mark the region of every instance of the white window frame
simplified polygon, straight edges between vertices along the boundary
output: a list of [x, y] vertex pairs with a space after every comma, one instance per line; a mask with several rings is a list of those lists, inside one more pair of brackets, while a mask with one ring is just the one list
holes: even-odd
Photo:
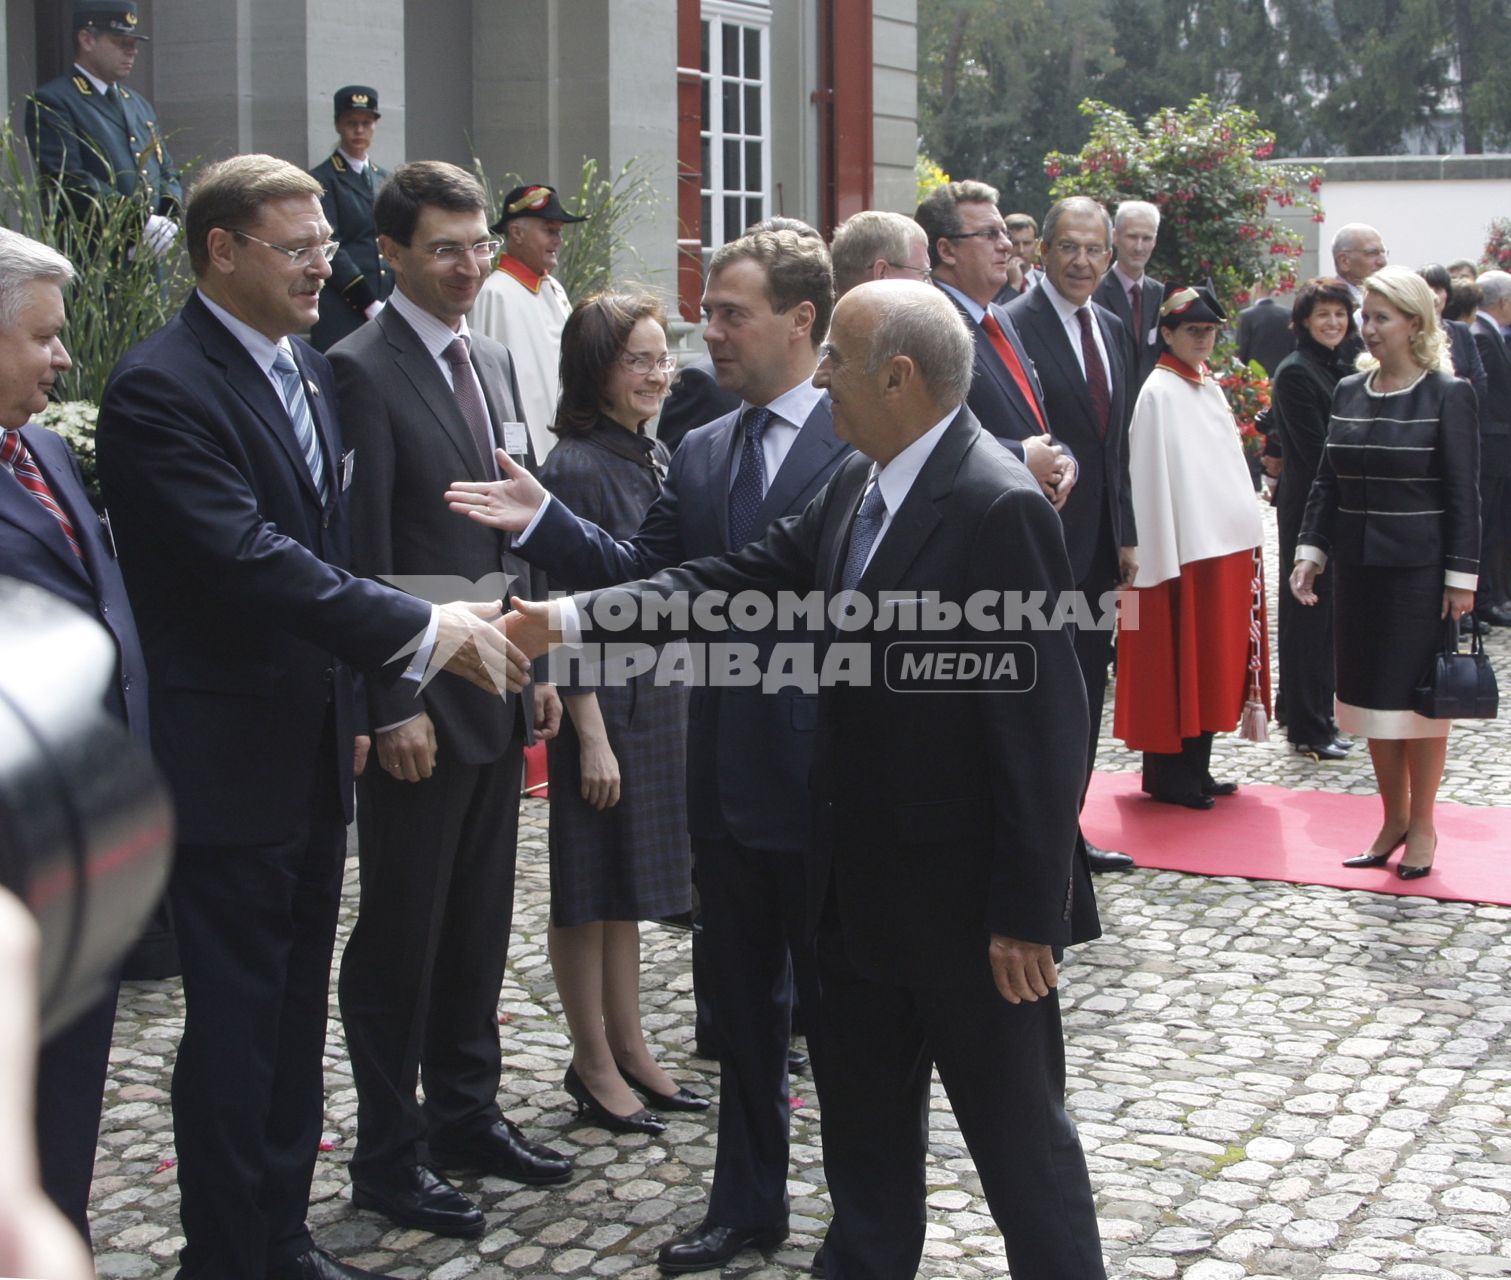
[[[700, 93], [706, 88], [709, 115], [700, 121], [700, 149], [707, 146], [708, 162], [700, 180], [700, 202], [706, 204], [707, 215], [703, 217], [701, 255], [705, 269], [715, 249], [740, 235], [748, 224], [769, 217], [771, 198], [771, 101], [770, 34], [772, 14], [769, 0], [702, 0], [700, 22], [708, 28], [709, 68], [700, 68]], [[751, 79], [725, 76], [723, 64], [723, 31], [729, 25], [758, 31], [761, 76]], [[760, 97], [759, 135], [745, 131], [733, 134], [724, 132], [722, 84], [730, 78], [741, 85], [742, 98], [746, 87], [756, 86]], [[724, 143], [737, 140], [742, 149], [754, 141], [760, 148], [762, 186], [759, 192], [746, 187], [730, 189], [725, 186]], [[726, 226], [724, 201], [732, 196], [740, 199], [742, 216], [737, 226]], [[759, 200], [759, 218], [748, 217], [748, 201]], [[743, 33], [739, 45], [744, 48]]]

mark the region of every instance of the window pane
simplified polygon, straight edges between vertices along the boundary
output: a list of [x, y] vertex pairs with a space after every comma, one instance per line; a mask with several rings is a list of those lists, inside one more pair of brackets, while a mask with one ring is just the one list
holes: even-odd
[[700, 85], [700, 117], [702, 130], [710, 130], [713, 126], [710, 114], [710, 81], [704, 78]]
[[712, 176], [710, 168], [711, 162], [711, 146], [710, 139], [705, 135], [701, 140], [700, 171], [700, 184], [703, 189], [709, 189], [711, 184]]
[[745, 146], [745, 160], [746, 164], [744, 178], [748, 190], [760, 191], [764, 189], [764, 183], [761, 160], [761, 144], [757, 142], [747, 142]]
[[723, 110], [722, 131], [727, 134], [737, 134], [742, 132], [740, 122], [741, 118], [740, 109], [741, 98], [739, 84], [727, 80], [723, 86]]
[[739, 51], [740, 29], [732, 23], [721, 24], [723, 61], [722, 70], [725, 75], [737, 75], [739, 66]]
[[766, 216], [763, 198], [756, 197], [745, 200], [745, 207], [746, 212], [745, 225], [751, 225], [763, 220]]
[[745, 188], [741, 176], [741, 146], [738, 141], [726, 140], [723, 147], [723, 158], [724, 168], [722, 178], [722, 184], [725, 190], [741, 190]]
[[706, 247], [712, 245], [713, 217], [713, 209], [711, 197], [704, 196], [701, 201], [701, 236], [702, 244]]
[[760, 29], [751, 27], [744, 30], [744, 57], [743, 75], [749, 79], [759, 79], [761, 75], [760, 54]]
[[710, 69], [709, 59], [710, 49], [710, 23], [703, 20], [700, 24], [700, 67], [706, 74]]
[[739, 235], [745, 224], [741, 217], [741, 202], [739, 198], [726, 196], [723, 202], [724, 206], [724, 224], [722, 231], [724, 243], [735, 238]]
[[[743, 133], [750, 136], [759, 136], [761, 131], [761, 88], [757, 84], [745, 87], [744, 94], [745, 113]], [[737, 132], [729, 128], [726, 123], [726, 132]]]

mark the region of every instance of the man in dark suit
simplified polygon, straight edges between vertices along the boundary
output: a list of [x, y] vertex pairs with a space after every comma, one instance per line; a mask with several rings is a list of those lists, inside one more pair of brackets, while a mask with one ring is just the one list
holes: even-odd
[[[1118, 586], [1131, 584], [1136, 571], [1136, 532], [1128, 474], [1127, 432], [1136, 388], [1128, 367], [1130, 349], [1120, 320], [1092, 300], [1111, 250], [1111, 221], [1103, 207], [1089, 198], [1074, 197], [1058, 202], [1046, 216], [1041, 253], [1047, 275], [1043, 284], [1007, 308], [1037, 369], [1051, 429], [1075, 453], [1080, 469], [1077, 485], [1060, 513], [1077, 590], [1105, 622], [1104, 602]], [[1094, 761], [1111, 653], [1111, 626], [1079, 627], [1074, 644], [1085, 680], [1092, 727], [1085, 764], [1087, 781]], [[1133, 865], [1125, 853], [1097, 849], [1080, 836], [1094, 870], [1114, 870]]]
[[1051, 437], [1034, 368], [1006, 311], [993, 300], [1005, 281], [1011, 259], [1006, 225], [997, 209], [997, 190], [979, 181], [948, 182], [933, 190], [917, 208], [915, 219], [925, 238], [934, 280], [970, 323], [976, 346], [975, 372], [968, 403], [979, 422], [1027, 466], [1057, 509], [1064, 504], [1075, 482], [1075, 460]]
[[[373, 682], [367, 693], [378, 768], [363, 779], [359, 815], [361, 897], [357, 920], [340, 965], [341, 1010], [358, 1098], [357, 1145], [351, 1163], [354, 1204], [384, 1213], [399, 1224], [459, 1237], [482, 1234], [484, 1214], [435, 1170], [468, 1167], [531, 1185], [556, 1185], [570, 1178], [571, 1161], [526, 1139], [499, 1110], [500, 1048], [496, 1011], [510, 937], [522, 752], [534, 729], [549, 737], [559, 721], [560, 702], [548, 684], [504, 700], [445, 674], [428, 685], [418, 706], [408, 693]], [[417, 592], [426, 578], [448, 584], [458, 576], [496, 598], [501, 573], [514, 593], [545, 595], [530, 566], [511, 554], [508, 535], [455, 521], [439, 498], [459, 471], [478, 481], [497, 474], [494, 450], [501, 447], [534, 466], [508, 350], [467, 328], [466, 317], [498, 244], [488, 236], [485, 193], [474, 177], [449, 163], [419, 162], [400, 166], [378, 196], [375, 215], [379, 245], [399, 284], [378, 318], [330, 350], [348, 440], [360, 460], [350, 493], [354, 571]], [[418, 1074], [424, 1078], [425, 1108], [415, 1099]]]
[[[1066, 630], [973, 618], [972, 598], [1068, 593], [1073, 582], [1058, 519], [1026, 471], [994, 445], [962, 402], [971, 379], [973, 341], [946, 298], [917, 284], [890, 280], [863, 285], [841, 299], [815, 380], [831, 392], [836, 434], [856, 448], [817, 501], [742, 551], [664, 571], [649, 581], [525, 610], [512, 633], [530, 654], [564, 631], [590, 639], [609, 608], [657, 595], [749, 590], [768, 594], [853, 591], [866, 600], [865, 621], [835, 633], [833, 647], [851, 654], [850, 679], [820, 686], [813, 784], [816, 824], [808, 875], [808, 919], [818, 927], [824, 1164], [835, 1212], [823, 1247], [826, 1275], [907, 1280], [916, 1274], [925, 1236], [924, 1167], [931, 1074], [937, 1065], [1016, 1275], [1094, 1279], [1104, 1275], [1091, 1188], [1077, 1136], [1063, 1108], [1063, 1044], [1055, 989], [1059, 949], [1100, 932], [1088, 879], [1073, 849], [1088, 732], [1083, 685]], [[915, 598], [929, 592], [962, 616], [911, 645], [906, 627], [877, 601], [879, 592]], [[1013, 652], [1023, 660], [965, 687], [951, 681], [955, 660]], [[667, 631], [652, 625], [618, 632], [620, 638], [665, 638]], [[925, 673], [928, 654], [953, 660]]]
[[[46, 406], [51, 385], [72, 364], [59, 336], [65, 321], [63, 289], [74, 278], [72, 265], [50, 247], [0, 228], [0, 314], [15, 317], [0, 328], [0, 573], [43, 587], [88, 614], [111, 634], [118, 654], [114, 678], [105, 691], [105, 705], [145, 747], [148, 740], [147, 680], [143, 656], [125, 587], [106, 528], [89, 503], [78, 466], [65, 443], [55, 433], [26, 423]], [[116, 983], [99, 1002], [43, 1045], [36, 1071], [36, 1125], [42, 1187], [86, 1242], [90, 1240], [87, 1208], [116, 1002]]]
[[1273, 297], [1268, 284], [1261, 280], [1255, 283], [1253, 290], [1256, 300], [1240, 312], [1237, 327], [1238, 357], [1245, 363], [1256, 359], [1271, 378], [1280, 362], [1295, 349], [1296, 336], [1291, 327], [1291, 299], [1282, 302]]
[[26, 104], [27, 136], [40, 174], [60, 180], [78, 215], [87, 218], [95, 205], [108, 199], [140, 196], [146, 215], [139, 242], [157, 258], [167, 251], [177, 234], [182, 194], [179, 178], [167, 151], [151, 104], [125, 87], [141, 41], [147, 38], [141, 31], [135, 0], [74, 0], [75, 65], [70, 73], [41, 86]]
[[1483, 515], [1483, 574], [1481, 578], [1481, 600], [1475, 608], [1476, 617], [1500, 626], [1511, 626], [1511, 353], [1503, 333], [1503, 326], [1511, 323], [1511, 274], [1498, 270], [1482, 273], [1477, 280], [1484, 296], [1472, 330], [1487, 379], [1487, 391], [1480, 408], [1481, 458], [1481, 503]]
[[[661, 1248], [657, 1265], [672, 1273], [717, 1268], [748, 1246], [774, 1244], [787, 1236], [789, 957], [802, 1008], [819, 1007], [809, 945], [803, 930], [803, 858], [810, 832], [805, 809], [816, 719], [814, 694], [787, 683], [776, 693], [750, 687], [696, 689], [690, 702], [687, 797], [721, 1074], [717, 1156], [704, 1222]], [[503, 527], [531, 531], [517, 546], [521, 555], [573, 582], [611, 584], [642, 576], [695, 557], [723, 554], [759, 537], [775, 521], [800, 512], [829, 479], [848, 450], [833, 434], [828, 397], [811, 382], [833, 302], [829, 255], [822, 242], [787, 231], [758, 231], [721, 247], [712, 258], [703, 299], [707, 341], [722, 387], [742, 397], [742, 409], [690, 433], [675, 454], [660, 496], [633, 539], [620, 543], [579, 519], [517, 467], [505, 484], [472, 488], [508, 497]], [[763, 664], [780, 644], [812, 641], [811, 632], [771, 628], [730, 638], [755, 644]], [[823, 1087], [817, 1029], [807, 1026], [817, 1085]]]
[[1156, 246], [1160, 220], [1159, 207], [1145, 201], [1123, 201], [1117, 206], [1112, 236], [1116, 258], [1094, 293], [1094, 300], [1118, 317], [1128, 338], [1130, 395], [1134, 399], [1158, 359], [1158, 318], [1164, 292], [1164, 283], [1147, 275], [1145, 268]]
[[432, 664], [464, 673], [487, 688], [522, 685], [526, 672], [472, 605], [436, 605], [350, 574], [347, 486], [357, 460], [342, 446], [334, 381], [324, 357], [290, 336], [312, 324], [331, 246], [314, 178], [269, 156], [242, 156], [208, 167], [186, 208], [187, 243], [198, 286], [177, 318], [127, 353], [111, 374], [98, 417], [98, 465], [150, 674], [153, 747], [175, 799], [179, 841], [170, 890], [183, 967], [187, 1017], [175, 1067], [172, 1096], [184, 1243], [179, 1274], [186, 1280], [326, 1280], [369, 1275], [315, 1248], [304, 1219], [323, 1120], [321, 1058], [352, 781], [365, 761], [354, 668], [417, 690]]
[[323, 352], [378, 313], [393, 288], [393, 272], [378, 250], [372, 205], [388, 173], [368, 157], [376, 124], [381, 117], [376, 89], [365, 85], [348, 85], [334, 94], [335, 126], [340, 139], [337, 149], [310, 173], [323, 185], [322, 209], [340, 246], [332, 260], [332, 279], [320, 296], [320, 318], [311, 330], [310, 342]]

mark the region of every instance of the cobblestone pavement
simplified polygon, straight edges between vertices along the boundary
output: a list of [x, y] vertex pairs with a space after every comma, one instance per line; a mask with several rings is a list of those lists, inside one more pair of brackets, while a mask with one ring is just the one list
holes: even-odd
[[[1511, 1276], [1511, 909], [1144, 870], [1097, 879], [1105, 937], [1068, 955], [1062, 977], [1071, 1109], [1089, 1156], [1110, 1276], [1231, 1280], [1248, 1277], [1415, 1280]], [[355, 1100], [333, 1000], [327, 1057], [327, 1151], [317, 1169], [311, 1218], [319, 1242], [350, 1262], [408, 1278], [653, 1277], [656, 1247], [700, 1219], [714, 1156], [711, 1118], [674, 1119], [662, 1137], [616, 1136], [576, 1124], [560, 1082], [570, 1051], [546, 956], [545, 805], [529, 801], [524, 814], [511, 966], [502, 995], [506, 1112], [531, 1134], [577, 1155], [578, 1176], [564, 1190], [524, 1190], [490, 1179], [461, 1182], [486, 1208], [489, 1230], [479, 1242], [456, 1242], [400, 1229], [350, 1206], [345, 1164], [355, 1136]], [[167, 1278], [180, 1244], [167, 1085], [183, 1008], [176, 983], [145, 983], [123, 992], [92, 1204], [100, 1275]], [[944, 1096], [936, 1083], [928, 1175], [930, 1218], [922, 1276], [976, 1277], [1008, 1274], [1002, 1248]], [[717, 1069], [691, 1056], [692, 1007], [687, 936], [645, 928], [644, 1021], [664, 1062], [681, 1081], [712, 1094]], [[793, 1130], [792, 1239], [769, 1259], [745, 1253], [724, 1274], [774, 1279], [803, 1273], [829, 1213], [810, 1081], [798, 1078]], [[1218, 740], [1218, 775], [1308, 789], [1373, 792], [1365, 754], [1328, 766], [1297, 758], [1280, 739], [1258, 746]], [[1511, 803], [1511, 730], [1502, 722], [1455, 728], [1443, 797], [1469, 804]], [[1499, 630], [1489, 643], [1505, 687], [1511, 691], [1511, 635]], [[1104, 736], [1101, 768], [1136, 769], [1136, 758]], [[351, 862], [339, 951], [357, 898]], [[1340, 850], [1360, 848], [1371, 832], [1340, 833]]]

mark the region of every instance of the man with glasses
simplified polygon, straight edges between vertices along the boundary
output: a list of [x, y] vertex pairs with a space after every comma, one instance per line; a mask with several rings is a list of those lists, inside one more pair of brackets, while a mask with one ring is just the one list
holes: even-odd
[[174, 1071], [172, 1098], [184, 1242], [178, 1274], [186, 1280], [337, 1280], [370, 1275], [315, 1248], [305, 1221], [323, 1121], [322, 1073], [329, 985], [354, 776], [364, 767], [369, 740], [359, 734], [356, 670], [399, 691], [412, 709], [433, 657], [493, 692], [522, 687], [527, 671], [473, 606], [433, 604], [349, 573], [348, 487], [357, 461], [343, 445], [334, 380], [325, 358], [295, 337], [314, 321], [333, 250], [316, 179], [282, 160], [249, 154], [204, 170], [187, 203], [186, 240], [198, 286], [176, 318], [125, 355], [111, 375], [98, 416], [98, 469], [147, 663], [153, 752], [173, 791], [178, 841], [170, 894], [183, 968], [187, 1017]]
[[44, 84], [26, 104], [27, 136], [41, 176], [60, 179], [79, 217], [88, 218], [97, 203], [142, 194], [145, 216], [139, 243], [156, 258], [166, 253], [177, 235], [182, 193], [179, 177], [168, 154], [151, 103], [123, 86], [133, 69], [140, 42], [147, 38], [139, 26], [138, 5], [131, 0], [75, 0], [73, 7], [75, 63], [70, 73]]
[[[485, 1229], [481, 1210], [440, 1175], [445, 1168], [478, 1171], [528, 1185], [558, 1185], [570, 1178], [571, 1160], [526, 1139], [497, 1106], [501, 1067], [496, 1009], [510, 936], [523, 747], [536, 736], [551, 737], [560, 721], [560, 702], [547, 684], [503, 700], [443, 675], [425, 687], [420, 703], [389, 687], [368, 688], [376, 767], [363, 779], [359, 813], [361, 905], [340, 969], [340, 1002], [358, 1100], [357, 1144], [351, 1163], [353, 1202], [407, 1226], [449, 1236], [476, 1237]], [[513, 556], [508, 535], [451, 516], [439, 497], [459, 473], [479, 481], [497, 477], [496, 449], [535, 469], [510, 352], [468, 328], [467, 317], [500, 244], [487, 231], [485, 194], [475, 178], [450, 163], [414, 162], [396, 169], [373, 206], [378, 245], [397, 282], [384, 311], [329, 352], [356, 461], [352, 487], [353, 564], [356, 572], [421, 592], [430, 581], [477, 583], [479, 597], [545, 592], [529, 564]], [[416, 1100], [417, 1076], [424, 1079], [424, 1108]]]
[[[1046, 217], [1040, 252], [1046, 274], [1042, 284], [1007, 307], [1041, 379], [1046, 413], [1057, 438], [1074, 450], [1081, 466], [1079, 481], [1060, 513], [1077, 590], [1099, 619], [1104, 615], [1103, 600], [1119, 585], [1131, 585], [1136, 571], [1136, 535], [1128, 468], [1127, 435], [1137, 383], [1129, 367], [1132, 347], [1118, 318], [1092, 299], [1112, 254], [1112, 221], [1103, 207], [1088, 197], [1071, 197], [1054, 204]], [[1088, 779], [1095, 758], [1113, 637], [1109, 628], [1081, 626], [1074, 642], [1087, 691], [1091, 728], [1085, 774]], [[1092, 871], [1123, 870], [1135, 865], [1126, 853], [1096, 848], [1080, 833], [1079, 840]]]
[[984, 427], [1028, 468], [1056, 508], [1063, 506], [1076, 480], [1076, 461], [1051, 435], [1035, 370], [1007, 312], [993, 300], [1006, 282], [1010, 255], [1008, 231], [997, 207], [998, 191], [984, 183], [968, 180], [940, 185], [919, 205], [915, 217], [926, 239], [934, 281], [970, 323], [976, 347], [975, 372], [967, 403]]
[[587, 220], [565, 211], [554, 188], [540, 183], [511, 189], [504, 198], [502, 213], [490, 230], [505, 241], [496, 270], [482, 286], [470, 319], [474, 330], [508, 347], [515, 360], [525, 418], [538, 459], [544, 459], [556, 437], [548, 430], [554, 418], [559, 391], [560, 341], [572, 305], [563, 286], [550, 274], [557, 266], [565, 225]]
[[1337, 358], [1350, 369], [1354, 360], [1363, 353], [1362, 320], [1358, 305], [1362, 304], [1364, 280], [1389, 263], [1389, 255], [1380, 232], [1369, 224], [1349, 223], [1340, 228], [1334, 236], [1331, 248], [1336, 273], [1346, 284], [1355, 301], [1356, 333], [1345, 339], [1338, 349]]

